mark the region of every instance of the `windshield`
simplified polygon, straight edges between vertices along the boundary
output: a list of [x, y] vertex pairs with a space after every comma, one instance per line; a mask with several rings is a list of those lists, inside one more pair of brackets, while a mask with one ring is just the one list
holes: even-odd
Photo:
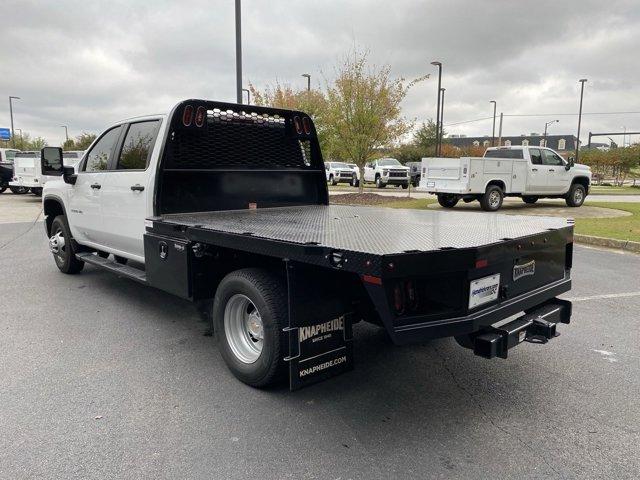
[[356, 164], [347, 164], [348, 167], [353, 168], [358, 168]]
[[382, 159], [378, 160], [378, 165], [381, 166], [401, 166], [401, 163], [397, 160], [392, 158], [388, 158], [386, 159]]
[[351, 168], [345, 163], [337, 162], [333, 162], [332, 164], [332, 168], [346, 168], [344, 169]]

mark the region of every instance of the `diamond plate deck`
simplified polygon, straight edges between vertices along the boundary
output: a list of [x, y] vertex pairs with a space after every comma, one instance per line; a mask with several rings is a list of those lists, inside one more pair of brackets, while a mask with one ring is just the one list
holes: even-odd
[[447, 212], [408, 210], [341, 205], [312, 205], [308, 206], [163, 215], [160, 220], [167, 223], [231, 234], [249, 234], [254, 237], [300, 244], [316, 244], [334, 249], [380, 255], [419, 251], [426, 252], [449, 248], [461, 249], [493, 244], [505, 239], [515, 239], [569, 226], [569, 222], [563, 218], [505, 215], [489, 213]]

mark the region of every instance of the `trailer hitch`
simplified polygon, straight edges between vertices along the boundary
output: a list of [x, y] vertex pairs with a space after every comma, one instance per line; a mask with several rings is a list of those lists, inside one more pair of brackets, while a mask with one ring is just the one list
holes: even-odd
[[506, 324], [497, 327], [491, 326], [483, 330], [473, 337], [472, 343], [474, 354], [486, 358], [500, 357], [506, 359], [508, 354], [508, 350], [523, 342], [538, 343], [543, 344], [560, 334], [556, 332], [556, 324], [561, 323], [569, 323], [571, 314], [571, 302], [559, 299], [554, 299], [527, 312], [522, 316]]

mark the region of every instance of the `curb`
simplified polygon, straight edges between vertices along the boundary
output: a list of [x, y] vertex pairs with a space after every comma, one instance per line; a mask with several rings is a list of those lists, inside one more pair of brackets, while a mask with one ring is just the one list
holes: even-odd
[[580, 243], [600, 246], [638, 253], [640, 253], [640, 242], [622, 240], [600, 237], [577, 234], [574, 234], [574, 241]]

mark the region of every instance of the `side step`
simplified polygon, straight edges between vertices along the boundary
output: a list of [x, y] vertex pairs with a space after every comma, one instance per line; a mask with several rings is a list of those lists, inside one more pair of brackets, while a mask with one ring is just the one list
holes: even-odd
[[107, 258], [103, 258], [91, 252], [83, 252], [76, 254], [76, 258], [94, 266], [98, 267], [116, 274], [120, 276], [125, 277], [140, 283], [147, 284], [146, 273], [139, 269], [118, 263], [114, 260], [111, 260]]

